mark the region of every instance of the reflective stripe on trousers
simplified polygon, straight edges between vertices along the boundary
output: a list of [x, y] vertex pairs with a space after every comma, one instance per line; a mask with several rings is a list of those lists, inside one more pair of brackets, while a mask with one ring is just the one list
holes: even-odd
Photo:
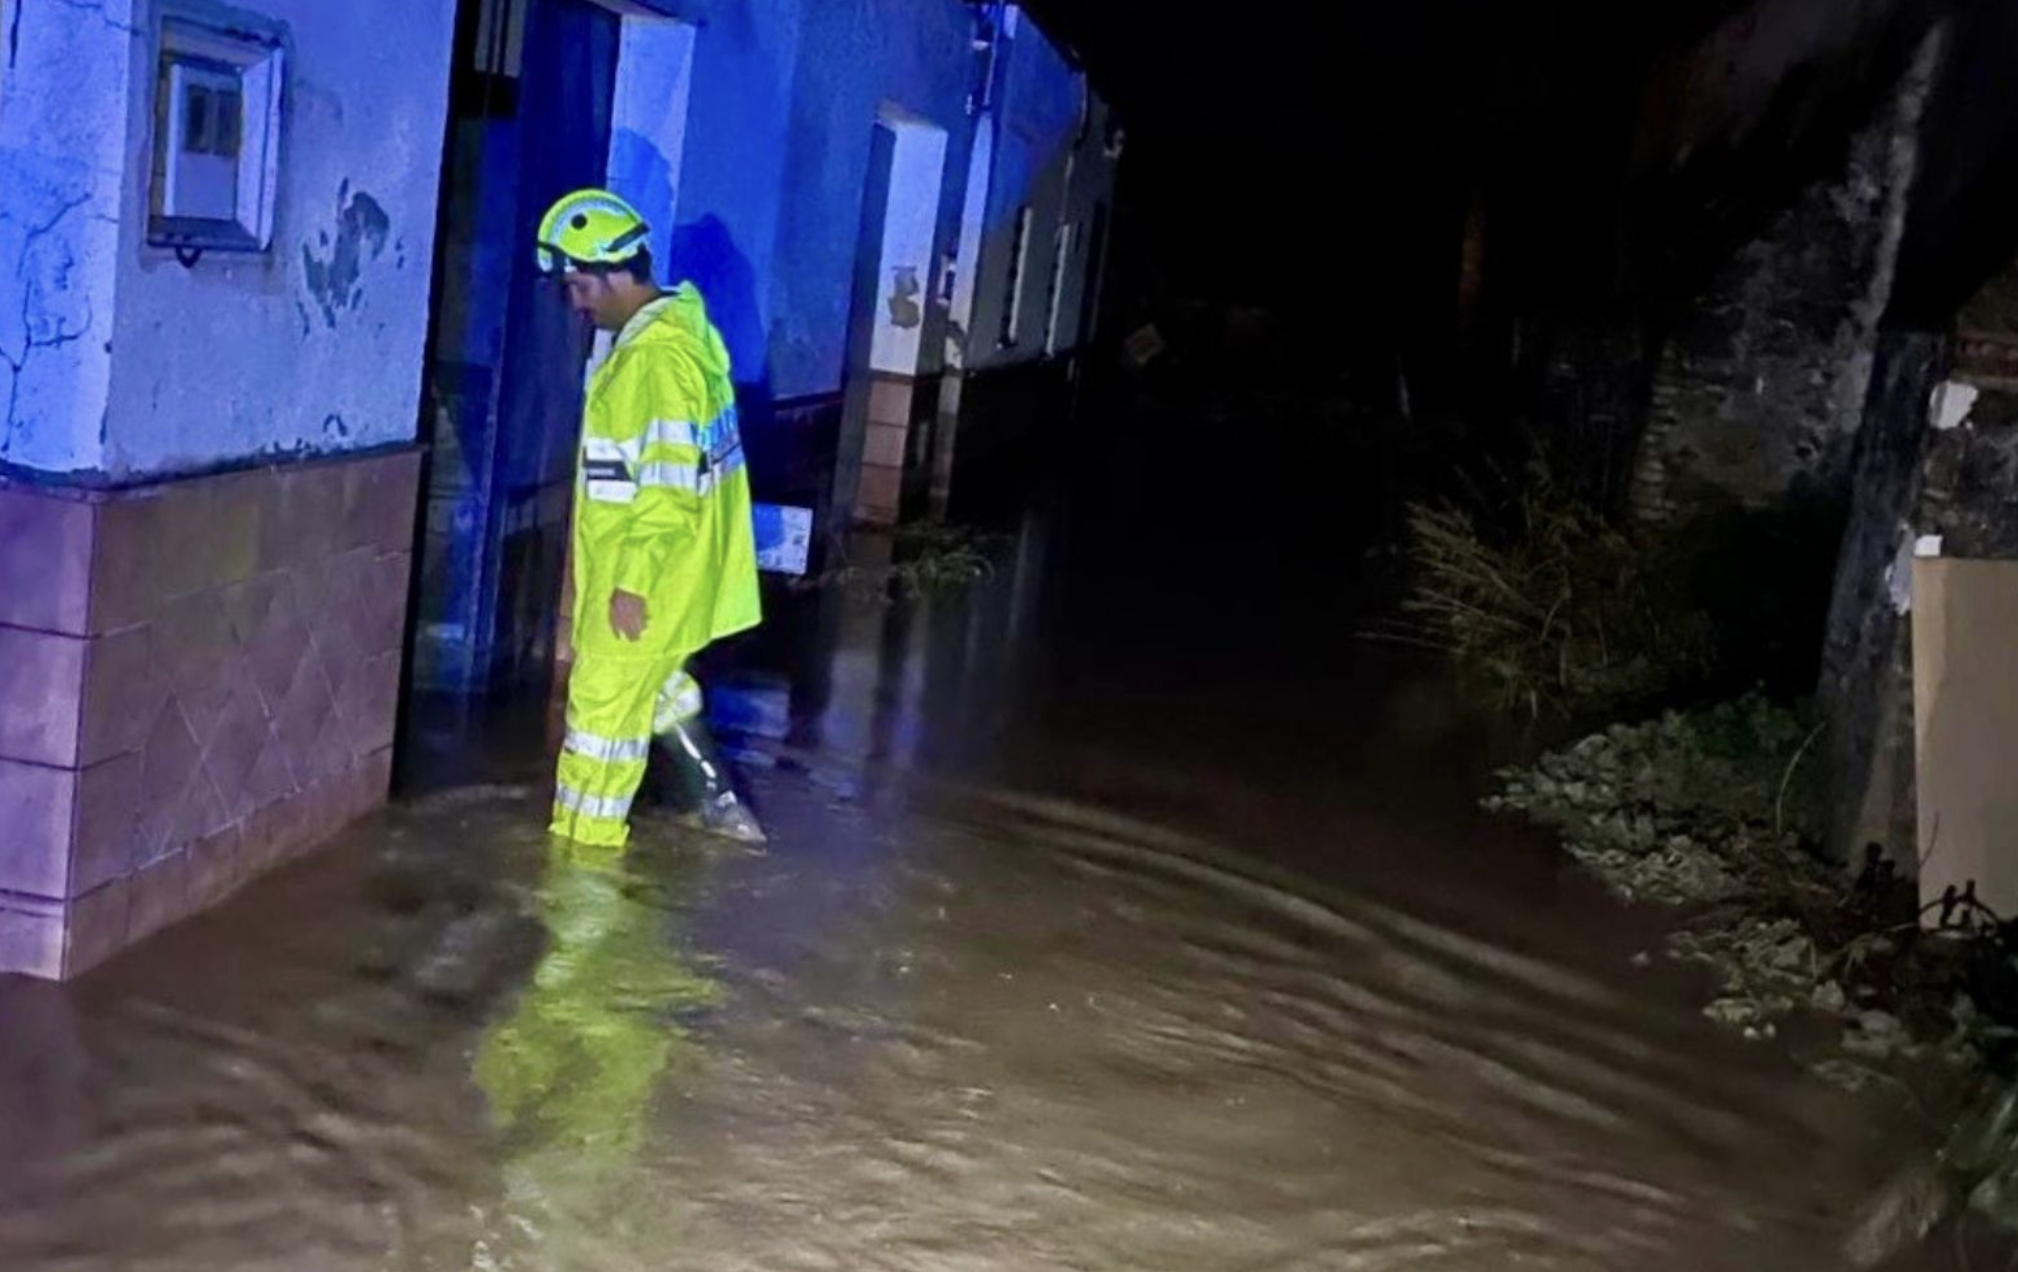
[[606, 762], [632, 761], [646, 759], [649, 753], [650, 738], [617, 739], [604, 737], [571, 727], [566, 736], [565, 747], [568, 751]]
[[628, 839], [628, 816], [645, 776], [653, 733], [666, 730], [700, 712], [700, 689], [683, 669], [685, 654], [658, 659], [617, 658], [583, 654], [574, 665], [569, 679], [567, 740], [559, 759], [551, 831], [558, 836], [589, 845], [622, 846]]
[[653, 727], [654, 734], [663, 735], [699, 717], [704, 709], [704, 700], [701, 687], [694, 677], [682, 669], [661, 688], [655, 707]]
[[603, 797], [593, 796], [562, 783], [557, 785], [555, 801], [558, 808], [585, 815], [590, 818], [628, 820], [633, 798]]

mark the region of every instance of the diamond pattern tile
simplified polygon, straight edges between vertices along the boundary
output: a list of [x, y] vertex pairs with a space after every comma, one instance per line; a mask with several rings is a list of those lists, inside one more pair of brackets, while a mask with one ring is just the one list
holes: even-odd
[[141, 753], [141, 791], [136, 822], [136, 857], [140, 862], [160, 855], [173, 847], [172, 837], [183, 818], [182, 808], [201, 769], [202, 752], [177, 703], [172, 700], [162, 709]]
[[90, 629], [96, 633], [142, 624], [157, 610], [162, 593], [159, 559], [169, 542], [165, 500], [150, 492], [137, 497], [116, 499], [99, 508], [98, 531], [90, 568]]
[[186, 917], [190, 912], [189, 894], [190, 878], [189, 852], [185, 849], [177, 851], [145, 867], [131, 878], [126, 940], [130, 943], [141, 940]]
[[403, 552], [381, 554], [373, 561], [365, 602], [373, 615], [367, 643], [370, 652], [381, 653], [397, 651], [402, 648], [408, 602], [410, 554]]
[[274, 745], [280, 750], [298, 786], [307, 786], [322, 769], [319, 759], [318, 744], [334, 709], [334, 701], [318, 657], [310, 656], [302, 658], [275, 720]]
[[240, 684], [221, 716], [204, 758], [204, 765], [222, 805], [227, 822], [236, 822], [252, 811], [251, 780], [256, 763], [271, 744], [272, 729], [263, 703], [253, 684]]
[[151, 646], [152, 634], [148, 627], [138, 626], [113, 632], [91, 641], [86, 665], [79, 763], [86, 768], [115, 756], [139, 751], [170, 689], [153, 661]]
[[67, 978], [80, 975], [109, 958], [130, 943], [128, 921], [131, 896], [128, 878], [121, 878], [73, 902], [67, 910], [67, 926], [62, 975]]
[[[40, 540], [86, 564], [46, 620], [52, 629], [93, 633], [81, 658], [81, 687], [55, 722], [5, 711], [20, 685], [0, 677], [0, 723], [45, 751], [47, 738], [76, 738], [53, 787], [25, 771], [0, 784], [0, 810], [14, 814], [0, 851], [0, 875], [46, 899], [49, 914], [15, 909], [0, 920], [0, 969], [72, 976], [164, 925], [213, 904], [259, 870], [304, 850], [384, 799], [396, 717], [419, 462], [412, 455], [347, 464], [307, 465], [184, 482], [60, 511]], [[0, 508], [0, 528], [23, 520], [16, 502]], [[67, 812], [73, 782], [81, 803], [74, 822]]]
[[229, 615], [215, 596], [197, 594], [169, 603], [151, 625], [155, 666], [167, 681], [172, 696], [198, 739], [206, 741], [234, 690], [234, 681], [245, 676], [244, 659], [236, 644]]
[[80, 773], [68, 895], [72, 897], [88, 893], [131, 871], [136, 864], [136, 829], [142, 789], [143, 756], [136, 752], [113, 758]]
[[197, 913], [221, 902], [233, 892], [246, 877], [244, 861], [241, 850], [242, 830], [237, 826], [194, 844], [187, 850], [188, 864], [187, 892], [190, 913]]
[[226, 806], [206, 768], [199, 765], [181, 799], [168, 838], [162, 846], [170, 852], [178, 851], [197, 839], [213, 834], [227, 827], [231, 821]]
[[246, 789], [249, 805], [248, 812], [267, 806], [284, 799], [299, 790], [301, 784], [276, 737], [269, 734], [268, 742], [255, 761], [247, 782]]
[[283, 574], [274, 574], [245, 586], [258, 589], [257, 618], [249, 618], [237, 628], [239, 639], [246, 651], [248, 672], [270, 717], [277, 717], [302, 664], [310, 653], [310, 635], [307, 623], [302, 619], [291, 581]]

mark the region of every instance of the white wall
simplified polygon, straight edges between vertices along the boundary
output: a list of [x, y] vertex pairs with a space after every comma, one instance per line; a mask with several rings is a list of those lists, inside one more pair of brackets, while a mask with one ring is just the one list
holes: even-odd
[[977, 284], [988, 228], [986, 220], [993, 174], [996, 122], [992, 114], [984, 114], [977, 118], [961, 214], [954, 280], [946, 339], [946, 364], [955, 370], [964, 368], [970, 345], [969, 336], [976, 312]]
[[91, 7], [5, 0], [3, 35], [17, 34], [18, 44], [0, 40], [0, 463], [59, 475], [88, 472], [102, 467], [101, 431], [108, 401], [119, 239], [117, 219], [127, 152], [128, 79], [140, 43], [133, 32], [133, 0], [105, 0]]
[[134, 138], [125, 169], [111, 391], [102, 466], [119, 477], [164, 474], [267, 456], [339, 452], [410, 441], [417, 427], [453, 32], [454, 0], [403, 0], [393, 28], [383, 6], [310, 0], [252, 0], [242, 8], [285, 24], [289, 54], [275, 244], [265, 256], [208, 255], [188, 269], [171, 252], [145, 246], [150, 174], [152, 53], [133, 62], [127, 131]]
[[871, 357], [873, 370], [906, 376], [918, 374], [922, 336], [934, 282], [934, 248], [940, 219], [948, 140], [946, 132], [928, 124], [902, 120], [885, 120], [896, 138], [881, 253], [879, 291]]

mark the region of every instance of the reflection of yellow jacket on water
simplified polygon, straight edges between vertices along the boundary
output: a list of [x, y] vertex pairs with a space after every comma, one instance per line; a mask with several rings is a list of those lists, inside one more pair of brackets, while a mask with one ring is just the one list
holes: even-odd
[[[626, 327], [590, 385], [583, 437], [580, 496], [574, 534], [576, 583], [575, 640], [581, 654], [611, 653], [628, 658], [690, 655], [714, 640], [754, 627], [761, 620], [749, 487], [726, 349], [696, 288], [684, 284], [639, 312]], [[643, 641], [635, 646], [614, 636], [607, 619], [610, 598], [617, 589], [645, 597], [651, 621]]]
[[512, 1011], [487, 1029], [475, 1059], [475, 1076], [501, 1133], [508, 1179], [521, 1204], [538, 1200], [566, 1210], [592, 1206], [635, 1162], [648, 1127], [649, 1104], [670, 1067], [698, 1055], [677, 1016], [720, 1002], [720, 987], [682, 962], [666, 911], [631, 893], [637, 884], [605, 850], [560, 850], [550, 857], [538, 897], [550, 945]]
[[[559, 766], [552, 830], [577, 842], [613, 846], [627, 842], [630, 809], [643, 778], [654, 732], [668, 731], [700, 708], [683, 663], [710, 642], [755, 626], [761, 618], [749, 487], [727, 352], [694, 287], [685, 284], [642, 308], [627, 324], [590, 386], [584, 425], [573, 546], [576, 596], [566, 742]], [[609, 606], [617, 590], [641, 596], [647, 604], [643, 639], [626, 641], [612, 629]]]

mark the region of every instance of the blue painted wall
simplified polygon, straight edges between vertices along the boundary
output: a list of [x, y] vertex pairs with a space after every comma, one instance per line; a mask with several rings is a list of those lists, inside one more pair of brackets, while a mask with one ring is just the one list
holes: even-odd
[[[795, 87], [779, 268], [772, 282], [778, 321], [772, 335], [772, 384], [777, 395], [786, 398], [830, 391], [840, 387], [851, 303], [855, 256], [866, 198], [873, 130], [881, 111], [893, 108], [912, 120], [946, 130], [949, 139], [948, 176], [964, 174], [966, 149], [965, 104], [973, 82], [972, 7], [952, 0], [845, 0], [817, 6], [808, 23], [808, 48]], [[957, 197], [941, 204], [958, 208]]]
[[820, 0], [738, 0], [711, 6], [696, 39], [686, 145], [671, 256], [661, 269], [668, 281], [691, 280], [702, 290], [729, 347], [739, 382], [761, 383], [769, 377], [769, 334], [774, 320], [769, 283], [777, 275], [776, 254], [783, 214], [791, 120], [791, 85], [795, 83], [806, 11]]
[[[1060, 308], [1059, 350], [1077, 346], [1079, 305], [1092, 263], [1088, 250], [1098, 206], [1111, 204], [1119, 156], [1109, 153], [1110, 114], [1097, 96], [1088, 97], [1084, 80], [1032, 22], [1015, 22], [998, 72], [996, 103], [1001, 123], [998, 131], [968, 365], [971, 369], [997, 369], [1045, 358], [1046, 297], [1056, 270], [1060, 226], [1073, 228]], [[1024, 301], [1013, 344], [1000, 344], [1015, 248], [1015, 226], [1021, 209], [1031, 208], [1031, 235], [1020, 283]]]
[[[772, 400], [831, 394], [842, 388], [855, 258], [865, 198], [873, 127], [886, 111], [943, 129], [948, 139], [939, 257], [957, 245], [973, 129], [968, 105], [981, 63], [972, 44], [980, 7], [954, 0], [720, 0], [701, 8], [674, 251], [666, 273], [694, 280], [709, 297], [737, 363], [739, 381]], [[1112, 164], [1081, 162], [1071, 198], [1065, 173], [1080, 121], [1082, 79], [1034, 24], [1024, 20], [996, 66], [1005, 143], [991, 193], [996, 230], [1026, 201], [1040, 200], [1052, 214], [1111, 192]], [[937, 371], [944, 310], [933, 305], [925, 337], [924, 371]], [[1048, 278], [1052, 259], [1047, 234], [1031, 262], [1041, 278]], [[986, 264], [997, 288], [1005, 272], [999, 243]], [[936, 262], [927, 295], [939, 292]]]
[[[387, 41], [375, 7], [308, 0], [246, 0], [242, 7], [287, 24], [291, 48], [278, 242], [266, 257], [209, 257], [192, 270], [144, 244], [152, 53], [136, 0], [104, 0], [100, 7], [39, 3], [22, 9], [22, 48], [0, 85], [0, 250], [26, 267], [0, 284], [0, 319], [0, 461], [55, 473], [160, 476], [264, 456], [338, 452], [411, 439], [418, 413], [453, 1], [421, 0], [404, 8], [399, 40]], [[697, 20], [689, 111], [665, 275], [695, 280], [708, 295], [744, 383], [769, 400], [830, 394], [840, 389], [870, 141], [879, 113], [893, 109], [947, 131], [941, 257], [956, 245], [971, 134], [975, 6], [955, 0], [663, 0], [664, 11]], [[1080, 114], [1078, 78], [1032, 24], [1023, 22], [1000, 69], [1001, 145], [990, 197], [995, 236], [1025, 202], [1072, 205], [1062, 163]], [[492, 361], [498, 336], [492, 316], [478, 311], [451, 323], [468, 363]], [[988, 331], [989, 285], [1005, 275], [1004, 246], [990, 242], [975, 329]], [[318, 294], [315, 268], [343, 256], [358, 266], [348, 288]], [[1048, 278], [1054, 218], [1040, 218], [1027, 277]], [[618, 176], [669, 158], [635, 146], [619, 153]], [[487, 226], [481, 251], [501, 262], [515, 247]], [[938, 364], [937, 324], [924, 337], [926, 371]], [[519, 152], [506, 127], [491, 139], [496, 156]], [[76, 67], [105, 81], [76, 92]], [[936, 260], [926, 295], [939, 295]]]

